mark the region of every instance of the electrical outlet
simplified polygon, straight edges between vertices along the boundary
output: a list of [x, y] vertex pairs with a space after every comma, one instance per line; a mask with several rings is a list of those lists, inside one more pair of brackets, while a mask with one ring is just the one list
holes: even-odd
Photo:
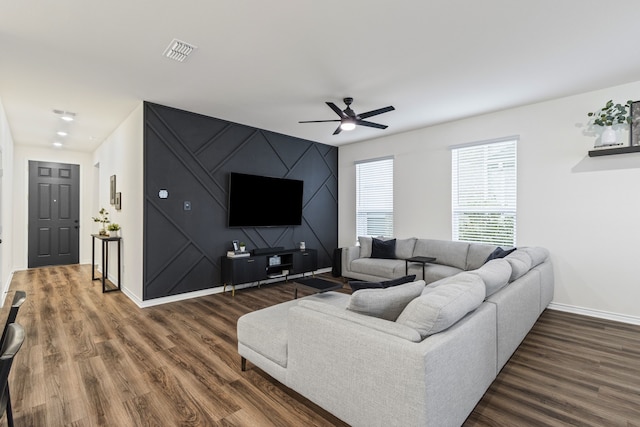
[[191, 202], [189, 201], [184, 201], [183, 208], [186, 211], [190, 211], [191, 209]]

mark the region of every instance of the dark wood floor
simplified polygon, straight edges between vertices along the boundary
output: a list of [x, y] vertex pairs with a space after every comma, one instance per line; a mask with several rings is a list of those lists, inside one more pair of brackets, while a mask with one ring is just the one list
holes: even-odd
[[[16, 358], [10, 380], [16, 426], [25, 426], [341, 426], [345, 424], [249, 364], [249, 370], [241, 373], [236, 348], [236, 321], [242, 314], [292, 298], [294, 287], [291, 283], [240, 290], [233, 299], [228, 292], [140, 310], [121, 292], [102, 294], [99, 282], [90, 280], [90, 266], [75, 266], [34, 269], [15, 273], [0, 319], [6, 318], [14, 290], [26, 290], [28, 297], [17, 318], [27, 331], [26, 341]], [[640, 327], [547, 310], [509, 362], [466, 422], [465, 426], [581, 425], [590, 426], [640, 426]]]

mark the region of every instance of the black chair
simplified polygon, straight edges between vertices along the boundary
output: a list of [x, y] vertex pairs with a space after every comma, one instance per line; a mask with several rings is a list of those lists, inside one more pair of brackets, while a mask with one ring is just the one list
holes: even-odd
[[0, 348], [1, 348], [5, 338], [7, 330], [8, 325], [15, 322], [19, 309], [26, 299], [26, 292], [22, 291], [16, 291], [13, 300], [10, 310], [2, 335], [0, 339]]
[[16, 323], [11, 323], [5, 328], [6, 332], [4, 338], [4, 342], [0, 350], [0, 407], [3, 413], [6, 412], [7, 416], [7, 422], [9, 427], [14, 427], [8, 381], [9, 375], [14, 358], [24, 342], [25, 334], [23, 327]]

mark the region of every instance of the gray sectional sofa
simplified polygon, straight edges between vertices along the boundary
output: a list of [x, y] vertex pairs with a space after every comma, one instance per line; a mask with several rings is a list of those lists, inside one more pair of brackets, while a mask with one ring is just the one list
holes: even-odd
[[427, 265], [424, 279], [422, 275], [422, 264], [409, 263], [409, 274], [416, 274], [417, 278], [422, 278], [428, 283], [450, 276], [463, 271], [476, 269], [483, 265], [487, 258], [498, 246], [492, 245], [442, 240], [413, 238], [401, 239], [395, 239], [395, 258], [391, 259], [372, 258], [373, 242], [372, 237], [359, 237], [359, 246], [348, 247], [342, 249], [342, 276], [355, 279], [376, 281], [390, 279], [404, 276], [406, 266], [405, 259], [420, 256], [437, 258], [434, 262]]
[[[553, 297], [554, 279], [552, 266], [546, 249], [535, 247], [518, 249], [505, 257], [484, 262], [495, 247], [457, 242], [416, 239], [413, 251], [403, 254], [413, 256], [418, 248], [422, 256], [434, 256], [443, 263], [438, 265], [455, 268], [450, 275], [432, 281], [431, 271], [427, 279], [430, 283], [420, 280], [384, 289], [363, 289], [351, 294], [329, 292], [283, 303], [244, 315], [238, 321], [238, 351], [244, 361], [248, 360], [274, 378], [353, 426], [457, 426], [462, 424]], [[389, 259], [365, 272], [356, 272], [355, 277], [378, 280], [404, 274], [404, 261]], [[342, 267], [349, 271], [356, 258], [350, 248], [346, 252], [351, 265]], [[411, 274], [422, 274], [420, 265]]]

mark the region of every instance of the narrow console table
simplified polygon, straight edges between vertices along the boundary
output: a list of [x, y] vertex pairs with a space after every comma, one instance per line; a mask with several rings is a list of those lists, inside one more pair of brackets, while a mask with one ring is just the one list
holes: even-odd
[[287, 250], [280, 250], [270, 253], [240, 257], [233, 257], [221, 256], [223, 291], [226, 291], [227, 284], [232, 287], [232, 296], [235, 296], [235, 285], [244, 283], [257, 282], [270, 279], [283, 278], [287, 280], [289, 276], [296, 274], [303, 274], [317, 270], [317, 250], [313, 249], [300, 250], [298, 249], [291, 249]]
[[[121, 278], [121, 237], [113, 236], [107, 236], [96, 234], [92, 234], [92, 280], [102, 280], [102, 292], [105, 293], [120, 290]], [[112, 242], [117, 242], [117, 286], [110, 289], [106, 289], [106, 279], [108, 275], [109, 244], [109, 243]], [[96, 238], [102, 242], [102, 273], [101, 277], [95, 277], [95, 242]]]

